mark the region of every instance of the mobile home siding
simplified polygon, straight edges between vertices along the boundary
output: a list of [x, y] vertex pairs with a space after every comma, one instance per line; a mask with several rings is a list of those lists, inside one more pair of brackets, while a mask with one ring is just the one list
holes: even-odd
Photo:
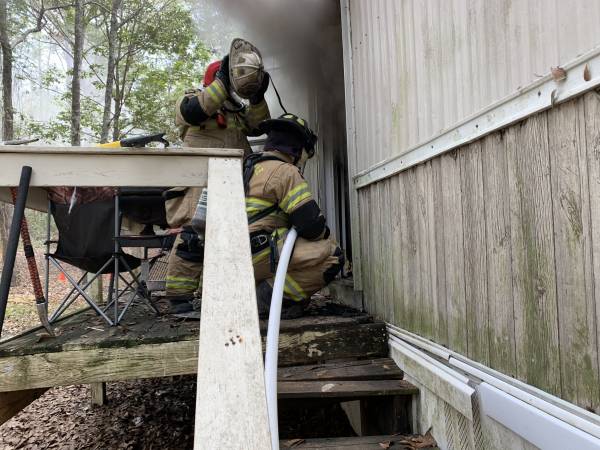
[[549, 72], [550, 67], [563, 65], [600, 44], [597, 26], [600, 21], [600, 2], [583, 0], [552, 2], [545, 0], [510, 1], [460, 0], [350, 0], [357, 146], [357, 174], [379, 162], [402, 153], [534, 81]]
[[[589, 409], [600, 412], [600, 371], [598, 349], [600, 323], [600, 95], [593, 91], [358, 190], [357, 221], [359, 225], [363, 295], [368, 310], [394, 324], [445, 345], [469, 357]], [[600, 3], [583, 1], [551, 2], [529, 0], [524, 2], [350, 0], [352, 80], [355, 143], [348, 146], [355, 175], [379, 162], [402, 153], [548, 73], [551, 66], [562, 65], [596, 47], [600, 40], [592, 24], [600, 22]]]

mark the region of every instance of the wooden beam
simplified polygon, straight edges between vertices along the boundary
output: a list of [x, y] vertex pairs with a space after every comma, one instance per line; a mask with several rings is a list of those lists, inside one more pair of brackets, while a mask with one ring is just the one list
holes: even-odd
[[44, 388], [35, 389], [7, 392], [0, 392], [0, 425], [6, 422], [40, 396], [48, 389]]
[[[58, 345], [52, 341], [38, 342], [37, 333], [10, 340], [0, 347], [0, 392], [62, 385], [87, 384], [98, 382], [180, 375], [197, 373], [198, 341], [191, 336], [183, 340], [168, 342], [143, 342], [144, 336], [141, 343], [134, 338], [121, 340], [122, 335], [111, 336], [105, 335], [105, 340], [94, 343], [91, 336], [85, 337], [85, 342], [69, 341]], [[287, 365], [304, 365], [309, 368], [320, 361], [346, 359], [368, 354], [378, 357], [386, 356], [388, 350], [385, 338], [385, 325], [381, 323], [355, 324], [349, 327], [340, 318], [340, 323], [330, 321], [314, 324], [309, 330], [304, 327], [290, 327], [284, 324], [280, 338], [279, 359]], [[307, 377], [301, 366], [281, 370], [290, 375], [288, 381]], [[314, 372], [328, 378], [334, 372], [329, 363]], [[364, 361], [343, 363], [353, 366], [352, 372], [356, 375], [363, 367]], [[385, 378], [396, 378], [399, 370], [395, 367], [391, 370], [395, 375]], [[381, 377], [388, 371], [383, 367], [378, 367]], [[136, 327], [131, 326], [130, 334]], [[86, 330], [90, 335], [93, 330]]]
[[[312, 439], [303, 440], [303, 439], [280, 440], [280, 449], [295, 449], [334, 450], [380, 450], [388, 445], [392, 450], [408, 450], [416, 448], [412, 443], [417, 443], [422, 440], [413, 440], [413, 436], [391, 435], [382, 435], [380, 436], [356, 437], [330, 438]], [[433, 444], [432, 446], [420, 447], [419, 448], [434, 450], [439, 448]]]
[[369, 380], [392, 379], [402, 379], [403, 373], [392, 359], [386, 358], [371, 360], [347, 361], [314, 365], [306, 365], [284, 368], [280, 368], [278, 372], [278, 379], [281, 381], [292, 381], [335, 380], [339, 381], [346, 380]]
[[106, 386], [106, 382], [98, 382], [94, 383], [90, 383], [91, 402], [93, 405], [102, 406], [107, 403]]
[[208, 202], [199, 351], [200, 357], [198, 372], [194, 444], [194, 449], [223, 448], [241, 448], [264, 449], [272, 448], [267, 412], [262, 349], [255, 292], [254, 277], [248, 234], [241, 160], [211, 158], [209, 162], [208, 179]]
[[404, 380], [391, 380], [333, 381], [327, 380], [325, 381], [283, 381], [278, 383], [278, 394], [280, 398], [355, 398], [377, 396], [410, 396], [418, 394], [418, 388]]
[[33, 168], [31, 186], [191, 186], [205, 186], [207, 181], [208, 159], [222, 157], [229, 158], [242, 156], [242, 150], [230, 149], [112, 149], [73, 147], [30, 147], [0, 146], [0, 186], [17, 186], [21, 167], [27, 165]]
[[35, 354], [0, 358], [0, 392], [64, 385], [87, 384], [98, 382], [171, 376], [195, 373], [197, 369], [198, 341], [185, 341], [124, 347], [100, 348]]
[[467, 384], [458, 376], [450, 375], [453, 370], [449, 370], [443, 366], [427, 359], [411, 349], [408, 345], [396, 340], [390, 339], [390, 348], [391, 356], [401, 369], [408, 375], [417, 380], [419, 385], [422, 385], [441, 398], [449, 404], [469, 420], [473, 420], [472, 400], [475, 390]]

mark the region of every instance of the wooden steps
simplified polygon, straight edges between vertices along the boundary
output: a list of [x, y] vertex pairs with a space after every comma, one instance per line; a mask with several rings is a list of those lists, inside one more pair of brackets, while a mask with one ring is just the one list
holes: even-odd
[[403, 373], [391, 358], [382, 358], [371, 360], [361, 360], [331, 363], [326, 363], [315, 365], [306, 365], [282, 368], [279, 369], [278, 376], [279, 381], [305, 381], [328, 380], [362, 380], [403, 379]]
[[278, 392], [279, 398], [329, 398], [352, 399], [379, 396], [407, 396], [418, 394], [418, 389], [410, 383], [404, 380], [347, 380], [341, 381], [327, 380], [325, 381], [287, 381], [278, 383]]
[[294, 449], [331, 450], [380, 450], [388, 448], [392, 450], [412, 450], [416, 448], [435, 450], [439, 448], [435, 445], [422, 447], [414, 447], [407, 443], [416, 438], [412, 436], [392, 435], [384, 435], [380, 436], [354, 437], [313, 439], [300, 440], [302, 439], [280, 440], [280, 446], [281, 450]]
[[[278, 391], [280, 402], [300, 402], [305, 405], [309, 402], [323, 405], [337, 402], [345, 413], [352, 428], [358, 435], [382, 436], [399, 432], [410, 433], [412, 429], [412, 403], [414, 396], [418, 395], [418, 389], [410, 383], [402, 379], [403, 373], [390, 358], [377, 358], [379, 359], [331, 362], [315, 365], [280, 368], [278, 374]], [[332, 448], [347, 448], [364, 448], [359, 445], [371, 445], [371, 441], [307, 440], [305, 445], [327, 445], [331, 444]], [[323, 436], [320, 434], [309, 437]]]

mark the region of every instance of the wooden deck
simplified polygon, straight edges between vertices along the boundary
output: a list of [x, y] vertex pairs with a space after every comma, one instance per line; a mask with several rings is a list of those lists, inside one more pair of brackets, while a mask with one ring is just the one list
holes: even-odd
[[[134, 305], [120, 326], [110, 327], [91, 310], [77, 312], [57, 322], [55, 326], [56, 338], [48, 337], [42, 329], [34, 329], [0, 343], [0, 399], [6, 408], [0, 408], [0, 423], [37, 397], [43, 389], [61, 385], [89, 384], [128, 379], [170, 376], [196, 373], [198, 366], [198, 340], [200, 320], [180, 319], [170, 315], [157, 316], [143, 305]], [[320, 312], [320, 314], [282, 322], [279, 359], [281, 367], [315, 364], [330, 360], [375, 358], [387, 356], [388, 350], [384, 323], [373, 322], [370, 316], [363, 314], [347, 317]], [[244, 336], [232, 334], [227, 341], [216, 344], [226, 347], [238, 345], [244, 340]], [[261, 323], [261, 332], [264, 340], [266, 323]], [[360, 370], [360, 365], [352, 370]], [[298, 379], [296, 374], [290, 379]], [[319, 370], [328, 370], [326, 366]]]

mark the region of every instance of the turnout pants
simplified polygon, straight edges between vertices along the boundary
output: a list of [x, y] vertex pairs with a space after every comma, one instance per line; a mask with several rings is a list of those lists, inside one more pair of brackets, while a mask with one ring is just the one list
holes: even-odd
[[[288, 268], [284, 288], [284, 297], [297, 302], [310, 299], [311, 296], [332, 281], [341, 270], [344, 263], [343, 252], [332, 238], [313, 241], [298, 237], [296, 242]], [[251, 238], [251, 242], [255, 280], [257, 284], [266, 279], [272, 287], [279, 255], [281, 251], [288, 229], [280, 229], [273, 232], [270, 236], [270, 245], [265, 247], [264, 238], [261, 245], [261, 239]]]
[[178, 255], [176, 249], [183, 242], [181, 236], [177, 236], [171, 252], [170, 252], [167, 264], [166, 287], [166, 295], [193, 295], [196, 291], [201, 289], [202, 284], [201, 281], [203, 265], [202, 262], [196, 262], [185, 259]]

